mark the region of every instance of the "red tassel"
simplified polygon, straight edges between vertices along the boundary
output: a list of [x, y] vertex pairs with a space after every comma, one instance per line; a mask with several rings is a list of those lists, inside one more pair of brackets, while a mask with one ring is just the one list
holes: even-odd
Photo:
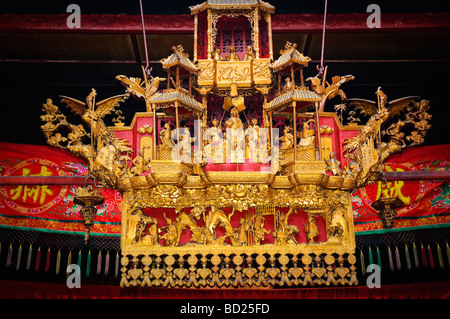
[[428, 268], [428, 264], [427, 262], [425, 249], [421, 243], [421, 252], [422, 260], [424, 267]]
[[428, 254], [430, 262], [429, 261], [430, 265], [430, 268], [434, 269], [434, 262], [431, 249], [429, 244], [428, 247]]
[[99, 275], [101, 273], [102, 259], [101, 251], [100, 250], [98, 255], [97, 262], [97, 269], [96, 274]]
[[41, 251], [40, 247], [39, 247], [36, 258], [35, 268], [35, 272], [39, 272], [40, 262], [41, 255]]
[[49, 247], [47, 252], [46, 263], [45, 268], [45, 272], [48, 272], [49, 270], [50, 260], [51, 254], [50, 247]]

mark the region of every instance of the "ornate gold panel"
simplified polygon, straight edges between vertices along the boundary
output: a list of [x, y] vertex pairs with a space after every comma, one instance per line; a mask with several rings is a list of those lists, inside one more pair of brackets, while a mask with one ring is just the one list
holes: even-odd
[[268, 67], [270, 64], [270, 59], [255, 59], [248, 61], [227, 61], [205, 60], [199, 60], [198, 63], [199, 71], [197, 80], [198, 86], [211, 86], [215, 85], [218, 89], [230, 88], [232, 84], [236, 84], [240, 88], [250, 88], [256, 85], [271, 85], [271, 73]]

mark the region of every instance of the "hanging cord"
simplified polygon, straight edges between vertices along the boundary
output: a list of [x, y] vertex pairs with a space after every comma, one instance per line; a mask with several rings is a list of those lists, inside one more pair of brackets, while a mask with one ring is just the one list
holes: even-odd
[[323, 21], [322, 43], [321, 54], [321, 62], [320, 66], [317, 66], [317, 70], [319, 71], [319, 75], [322, 76], [324, 72], [324, 56], [325, 38], [326, 21], [327, 13], [327, 0], [325, 0], [324, 16]]
[[149, 70], [149, 64], [148, 53], [146, 37], [145, 29], [144, 18], [143, 9], [142, 0], [139, 0], [140, 4], [140, 9], [142, 25], [143, 33], [144, 47], [146, 59], [146, 64], [145, 71], [147, 76], [151, 76], [150, 75], [152, 69], [150, 68]]

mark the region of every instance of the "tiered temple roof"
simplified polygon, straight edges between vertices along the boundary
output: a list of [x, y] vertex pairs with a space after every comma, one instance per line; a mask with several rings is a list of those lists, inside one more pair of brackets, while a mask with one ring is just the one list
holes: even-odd
[[305, 56], [296, 49], [296, 44], [292, 44], [288, 42], [286, 46], [285, 50], [280, 51], [280, 57], [270, 65], [273, 71], [276, 72], [284, 69], [289, 66], [297, 64], [303, 67], [307, 67], [309, 62], [311, 61], [311, 58]]
[[183, 48], [179, 45], [180, 46], [174, 47], [172, 48], [174, 52], [168, 57], [161, 60], [160, 61], [164, 69], [167, 70], [171, 69], [173, 67], [178, 65], [184, 69], [189, 72], [194, 73], [198, 71], [198, 69], [192, 62], [188, 57], [189, 56], [185, 53]]

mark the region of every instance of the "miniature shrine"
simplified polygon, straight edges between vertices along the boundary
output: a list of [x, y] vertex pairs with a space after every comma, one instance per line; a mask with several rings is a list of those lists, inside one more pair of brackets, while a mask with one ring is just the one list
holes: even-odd
[[[89, 177], [105, 187], [118, 190], [122, 194], [121, 247], [121, 287], [247, 287], [334, 285], [357, 285], [355, 240], [351, 194], [355, 189], [383, 179], [384, 163], [392, 154], [400, 152], [407, 147], [421, 144], [430, 126], [429, 101], [413, 96], [391, 101], [381, 86], [374, 94], [375, 102], [347, 97], [342, 88], [357, 75], [329, 75], [326, 68], [315, 77], [304, 78], [304, 71], [311, 59], [298, 51], [295, 43], [287, 42], [280, 52], [273, 52], [271, 19], [276, 8], [265, 1], [207, 1], [189, 8], [194, 21], [194, 50], [192, 55], [174, 42], [171, 55], [160, 60], [167, 77], [155, 77], [145, 68], [140, 78], [117, 75], [116, 79], [123, 84], [125, 93], [97, 102], [94, 88], [84, 102], [63, 95], [61, 103], [80, 116], [83, 124], [70, 124], [60, 108], [50, 98], [43, 104], [42, 129], [49, 145], [67, 150], [85, 160], [89, 167]], [[135, 114], [129, 126], [117, 118], [110, 126], [103, 121], [104, 117], [114, 113], [127, 98], [142, 100], [146, 111]], [[353, 120], [344, 121], [338, 112], [324, 112], [325, 102], [340, 98], [340, 106], [354, 109]], [[390, 202], [381, 200], [377, 207], [380, 212], [389, 211]], [[392, 214], [385, 213], [385, 221], [387, 226]], [[89, 190], [79, 191], [89, 198]], [[86, 242], [90, 238], [87, 227]], [[367, 123], [358, 123], [365, 117]]]

